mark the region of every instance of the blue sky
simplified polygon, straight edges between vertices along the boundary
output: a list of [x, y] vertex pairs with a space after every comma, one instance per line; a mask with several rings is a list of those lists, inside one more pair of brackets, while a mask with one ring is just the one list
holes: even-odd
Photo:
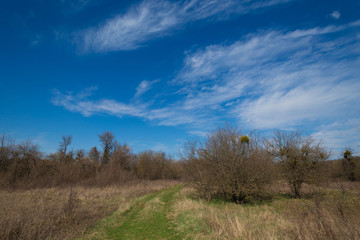
[[55, 152], [61, 135], [73, 135], [73, 149], [89, 149], [93, 146], [99, 146], [97, 134], [106, 131], [112, 131], [120, 143], [129, 143], [135, 152], [147, 149], [160, 150], [175, 155], [186, 139], [205, 136], [206, 132], [229, 122], [247, 131], [255, 129], [268, 135], [275, 129], [291, 130], [300, 128], [306, 133], [324, 141], [325, 145], [333, 150], [335, 157], [346, 146], [351, 146], [360, 153], [360, 1], [265, 0], [261, 1], [209, 0], [162, 1], [156, 0], [131, 1], [99, 0], [18, 0], [13, 1], [2, 1], [0, 5], [0, 89], [0, 132], [13, 136], [19, 141], [31, 138], [46, 153]]

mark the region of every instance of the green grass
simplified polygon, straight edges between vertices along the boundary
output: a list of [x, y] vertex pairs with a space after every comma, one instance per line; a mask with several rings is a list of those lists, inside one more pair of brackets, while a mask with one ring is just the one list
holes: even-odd
[[[137, 199], [122, 206], [110, 216], [100, 221], [83, 239], [211, 239], [325, 239], [329, 238], [338, 239], [359, 239], [360, 234], [358, 230], [360, 225], [359, 196], [356, 192], [344, 192], [336, 190], [324, 190], [307, 198], [297, 199], [287, 197], [280, 194], [276, 195], [269, 201], [240, 205], [218, 198], [208, 202], [195, 196], [193, 188], [182, 185], [177, 185]], [[319, 229], [319, 223], [327, 227]], [[339, 214], [338, 209], [344, 214]], [[331, 235], [327, 229], [331, 229]]]
[[175, 239], [185, 239], [185, 233], [176, 230], [176, 223], [175, 219], [171, 217], [171, 207], [176, 200], [176, 195], [184, 185], [178, 185], [141, 198], [131, 204], [130, 208], [123, 212], [115, 212], [109, 217], [103, 220], [93, 229], [89, 235], [84, 237], [86, 239]]

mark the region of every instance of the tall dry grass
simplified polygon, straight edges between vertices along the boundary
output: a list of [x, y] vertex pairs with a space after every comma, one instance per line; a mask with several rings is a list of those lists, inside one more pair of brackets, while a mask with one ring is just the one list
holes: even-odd
[[309, 205], [304, 208], [298, 205], [292, 205], [288, 206], [289, 210], [289, 220], [292, 224], [292, 227], [288, 229], [289, 236], [292, 236], [297, 239], [309, 240], [316, 239], [323, 239], [325, 240], [330, 239], [334, 240], [351, 239], [360, 239], [360, 228], [359, 213], [360, 205], [358, 199], [352, 202], [350, 206], [345, 206], [350, 203], [346, 203], [342, 200], [338, 200], [331, 202], [317, 197], [314, 204]]
[[183, 231], [187, 231], [186, 225], [200, 225], [201, 230], [188, 239], [290, 239], [314, 240], [321, 239], [360, 239], [360, 196], [358, 192], [350, 191], [343, 188], [332, 190], [322, 188], [322, 191], [314, 193], [305, 199], [299, 199], [289, 198], [288, 195], [279, 195], [270, 202], [251, 205], [240, 205], [224, 202], [208, 202], [194, 198], [195, 190], [188, 187], [181, 192], [184, 196], [174, 205], [174, 215], [179, 216], [183, 219], [187, 219], [187, 223], [179, 224], [179, 229]]
[[333, 179], [328, 181], [323, 184], [323, 187], [330, 188], [328, 189], [340, 190], [345, 189], [343, 190], [350, 191], [360, 193], [360, 181], [351, 181], [340, 179]]
[[141, 181], [133, 182], [123, 186], [95, 187], [86, 187], [82, 186], [76, 187], [54, 188], [27, 190], [0, 190], [0, 239], [72, 239], [82, 234], [99, 219], [128, 204], [133, 198], [153, 192], [157, 191], [175, 184], [175, 181]]

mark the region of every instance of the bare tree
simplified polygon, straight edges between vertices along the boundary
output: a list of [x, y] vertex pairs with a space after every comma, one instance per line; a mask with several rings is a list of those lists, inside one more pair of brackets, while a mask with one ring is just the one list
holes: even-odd
[[309, 136], [303, 136], [301, 132], [298, 130], [293, 132], [287, 132], [275, 131], [274, 136], [271, 138], [266, 140], [265, 144], [268, 150], [275, 158], [278, 162], [284, 175], [288, 182], [294, 195], [297, 197], [301, 197], [301, 189], [304, 182], [310, 184], [318, 182], [322, 165], [320, 164], [330, 156], [330, 152], [325, 149], [320, 142]]
[[62, 137], [59, 143], [59, 148], [60, 158], [62, 161], [66, 161], [67, 159], [67, 151], [69, 146], [71, 145], [72, 141], [72, 136], [70, 135], [66, 136], [62, 136]]
[[[196, 139], [192, 139], [194, 140], [189, 140], [185, 142], [183, 147], [180, 153], [179, 154], [181, 158], [184, 165], [185, 171], [187, 171], [187, 174], [185, 176], [186, 179], [196, 182], [198, 188], [205, 188], [207, 187], [205, 175], [203, 166], [202, 165], [203, 161], [199, 158], [198, 152], [200, 145], [200, 140]], [[205, 193], [210, 192], [207, 190], [202, 190], [200, 191]]]
[[138, 153], [136, 161], [135, 166], [135, 172], [137, 176], [141, 179], [147, 179], [151, 180], [171, 178], [176, 178], [178, 173], [176, 173], [175, 165], [173, 161], [167, 157], [164, 152], [153, 152], [152, 150], [149, 150]]
[[122, 145], [117, 145], [113, 152], [111, 156], [111, 161], [113, 165], [121, 168], [124, 170], [130, 170], [131, 168], [131, 161], [133, 157], [130, 146], [126, 144]]
[[100, 160], [100, 153], [97, 149], [96, 147], [92, 147], [89, 152], [88, 155], [89, 159], [96, 163], [98, 163]]
[[101, 134], [98, 135], [103, 148], [102, 163], [104, 164], [109, 163], [111, 154], [117, 144], [117, 141], [113, 139], [115, 139], [115, 138], [112, 132], [110, 132], [106, 131]]
[[79, 150], [77, 150], [75, 154], [76, 154], [75, 159], [79, 162], [83, 162], [85, 157], [85, 150], [81, 149]]
[[15, 165], [12, 171], [11, 182], [14, 183], [18, 180], [24, 177], [28, 177], [36, 168], [37, 163], [38, 161], [41, 157], [41, 153], [39, 150], [39, 146], [35, 144], [34, 144], [29, 140], [27, 140], [18, 145], [17, 146], [15, 152], [15, 158], [16, 160]]
[[153, 151], [149, 150], [141, 152], [137, 155], [136, 166], [136, 175], [141, 179], [151, 179], [153, 175], [153, 172], [154, 168], [150, 165], [152, 165], [152, 161], [154, 153]]
[[15, 141], [10, 137], [4, 134], [3, 133], [0, 137], [0, 171], [7, 171], [10, 165], [13, 158], [15, 147]]

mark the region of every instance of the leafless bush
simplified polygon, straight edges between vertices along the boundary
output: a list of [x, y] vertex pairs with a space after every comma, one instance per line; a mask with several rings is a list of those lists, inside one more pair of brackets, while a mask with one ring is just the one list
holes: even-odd
[[30, 140], [28, 140], [16, 146], [13, 157], [11, 167], [10, 165], [8, 174], [9, 178], [9, 184], [14, 184], [25, 179], [30, 179], [35, 177], [37, 167], [37, 163], [41, 158], [41, 154], [39, 150], [39, 146], [32, 144]]
[[224, 128], [220, 128], [209, 134], [207, 140], [202, 144], [196, 141], [187, 143], [184, 148], [184, 156], [186, 160], [187, 171], [191, 174], [200, 194], [207, 198], [211, 198], [217, 195], [224, 197], [238, 203], [249, 201], [249, 200], [262, 197], [264, 193], [264, 187], [272, 182], [274, 174], [273, 170], [274, 168], [271, 157], [262, 147], [260, 138], [255, 134], [244, 137], [239, 129], [228, 126]]
[[331, 154], [322, 146], [320, 142], [315, 141], [311, 136], [303, 136], [300, 131], [290, 132], [284, 132], [276, 131], [273, 137], [264, 142], [269, 153], [274, 156], [282, 170], [282, 172], [287, 180], [294, 195], [297, 197], [301, 197], [301, 188], [304, 183], [312, 184], [317, 183], [321, 180], [320, 177], [323, 176], [321, 171], [324, 167], [323, 163]]
[[131, 151], [131, 148], [126, 144], [122, 145], [117, 145], [114, 151], [111, 156], [111, 163], [115, 168], [115, 166], [118, 167], [130, 172], [134, 157]]
[[154, 152], [150, 150], [149, 151], [145, 151], [138, 154], [135, 161], [134, 170], [138, 178], [143, 179], [153, 180], [160, 179], [179, 179], [182, 171], [181, 163], [175, 161], [167, 157], [164, 152]]

